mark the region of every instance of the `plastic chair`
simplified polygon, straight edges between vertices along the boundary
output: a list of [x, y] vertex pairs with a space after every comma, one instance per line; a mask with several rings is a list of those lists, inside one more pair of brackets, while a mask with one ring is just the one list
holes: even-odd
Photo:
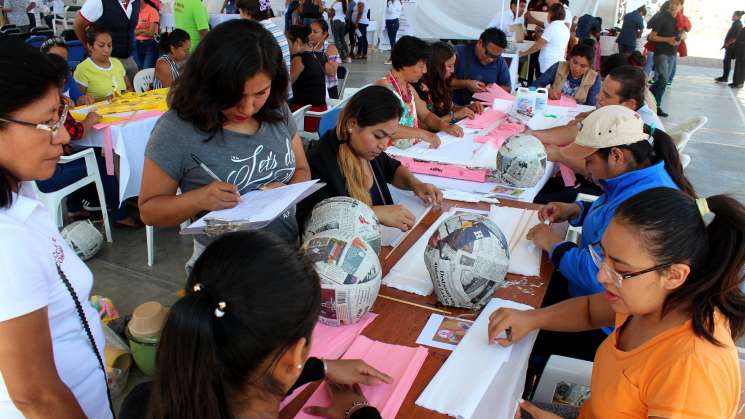
[[319, 137], [323, 137], [323, 135], [330, 130], [335, 129], [337, 124], [338, 119], [342, 109], [343, 108], [337, 107], [324, 115], [321, 119], [319, 123], [318, 133]]
[[25, 42], [33, 47], [37, 49], [39, 49], [41, 46], [49, 37], [45, 35], [31, 35]]
[[41, 35], [49, 37], [54, 35], [52, 29], [45, 27], [41, 27], [37, 26], [30, 29], [29, 33], [33, 35]]
[[668, 133], [672, 138], [679, 152], [682, 152], [693, 135], [697, 131], [703, 127], [708, 122], [708, 118], [704, 116], [699, 116], [687, 120], [669, 130]]
[[298, 109], [292, 113], [292, 116], [297, 128], [297, 132], [304, 132], [304, 121], [306, 113], [310, 109], [312, 105], [306, 105]]
[[337, 69], [337, 75], [338, 83], [337, 87], [340, 99], [343, 99], [342, 93], [344, 92], [345, 87], [347, 83], [348, 69], [340, 64]]
[[68, 48], [68, 64], [72, 73], [79, 63], [85, 59], [85, 51], [81, 41], [75, 40], [71, 41], [65, 41]]
[[134, 77], [133, 84], [136, 93], [141, 93], [151, 89], [152, 83], [154, 79], [154, 68], [147, 68], [139, 71]]
[[[147, 257], [147, 264], [150, 268], [154, 263], [155, 250], [154, 235], [154, 226], [150, 225], [145, 225], [146, 235]], [[182, 229], [186, 228], [190, 224], [190, 220], [187, 220], [180, 224], [180, 228]], [[177, 195], [181, 194], [180, 188], [177, 191]]]
[[[94, 182], [96, 188], [101, 208], [107, 209], [103, 186], [100, 175], [94, 149], [89, 148], [72, 155], [61, 157], [58, 164], [66, 164], [81, 158], [85, 160], [87, 176], [66, 187], [54, 192], [44, 193], [39, 190], [34, 181], [33, 186], [39, 200], [46, 206], [48, 210], [56, 219], [55, 221], [60, 228], [63, 224], [63, 220], [62, 203], [63, 199], [72, 193]], [[111, 229], [107, 211], [102, 210], [102, 214], [107, 242], [112, 242]]]
[[[328, 107], [326, 111], [321, 112], [307, 111], [306, 116], [316, 117], [322, 120], [324, 116], [333, 111], [337, 109], [342, 109], [352, 96], [350, 96], [339, 100], [327, 99]], [[318, 132], [308, 132], [304, 130], [300, 131], [300, 135], [304, 138], [311, 140], [318, 140], [320, 137]]]

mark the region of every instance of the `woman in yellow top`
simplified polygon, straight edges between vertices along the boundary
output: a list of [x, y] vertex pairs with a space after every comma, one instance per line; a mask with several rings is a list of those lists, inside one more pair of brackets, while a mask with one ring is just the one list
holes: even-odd
[[[599, 270], [597, 278], [605, 289], [604, 293], [575, 298], [538, 310], [521, 311], [501, 309], [491, 314], [489, 328], [489, 340], [505, 346], [524, 338], [530, 330], [581, 331], [616, 325], [615, 330], [597, 350], [592, 372], [591, 397], [582, 408], [579, 418], [734, 418], [737, 409], [741, 384], [738, 358], [734, 341], [743, 335], [745, 327], [745, 296], [741, 290], [745, 260], [745, 206], [724, 195], [695, 199], [684, 193], [670, 188], [656, 188], [639, 193], [619, 206], [601, 241], [588, 247]], [[520, 408], [537, 419], [550, 419], [560, 417], [523, 401]], [[506, 331], [506, 339], [496, 337]]]
[[73, 77], [80, 87], [82, 94], [90, 95], [97, 101], [106, 99], [117, 93], [134, 90], [125, 73], [124, 65], [117, 59], [111, 57], [112, 47], [112, 38], [109, 30], [100, 26], [91, 26], [86, 29], [86, 43], [90, 56], [76, 67]]

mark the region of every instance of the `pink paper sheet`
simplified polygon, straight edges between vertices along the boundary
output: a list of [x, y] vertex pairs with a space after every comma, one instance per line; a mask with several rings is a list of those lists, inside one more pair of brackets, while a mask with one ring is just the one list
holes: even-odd
[[576, 182], [576, 177], [575, 173], [572, 169], [568, 167], [563, 164], [560, 164], [560, 172], [565, 186], [570, 187], [575, 186]]
[[560, 99], [558, 100], [550, 100], [548, 101], [548, 105], [555, 106], [568, 107], [573, 108], [577, 107], [577, 103], [575, 99], [574, 98], [562, 95]]
[[505, 117], [507, 115], [503, 112], [499, 111], [491, 109], [493, 110], [486, 110], [482, 113], [480, 115], [476, 115], [473, 120], [466, 120], [465, 124], [467, 128], [480, 129], [486, 128], [496, 122], [500, 119]]
[[[314, 329], [312, 337], [312, 343], [309, 356], [315, 357], [321, 359], [339, 359], [348, 349], [357, 337], [361, 334], [362, 330], [370, 324], [378, 315], [370, 312], [366, 314], [356, 323], [351, 325], [336, 327], [324, 325], [319, 322]], [[281, 409], [291, 402], [297, 395], [301, 394], [306, 386], [303, 386], [294, 390], [293, 393], [283, 399], [280, 408]]]
[[499, 99], [503, 100], [514, 101], [516, 97], [507, 92], [499, 86], [495, 84], [492, 84], [487, 87], [487, 92], [478, 92], [473, 95], [474, 99], [492, 104], [495, 99]]
[[[363, 393], [371, 405], [377, 407], [383, 419], [394, 419], [424, 362], [428, 353], [427, 349], [421, 346], [414, 348], [405, 346], [393, 345], [371, 340], [363, 336], [359, 336], [344, 355], [343, 359], [361, 359], [376, 368], [392, 376], [395, 381], [391, 384], [382, 384], [371, 386], [361, 385]], [[327, 406], [331, 404], [326, 387], [323, 383], [310, 398], [304, 407], [313, 406]], [[294, 418], [299, 419], [311, 419], [316, 418], [305, 413], [301, 410]]]
[[129, 122], [133, 121], [146, 119], [152, 117], [163, 115], [163, 112], [155, 110], [151, 110], [153, 111], [139, 112], [115, 122], [107, 123], [100, 123], [93, 126], [94, 129], [103, 129], [104, 142], [103, 147], [106, 166], [106, 171], [108, 175], [114, 175], [113, 148], [113, 143], [111, 131], [111, 126], [118, 125], [123, 125]]

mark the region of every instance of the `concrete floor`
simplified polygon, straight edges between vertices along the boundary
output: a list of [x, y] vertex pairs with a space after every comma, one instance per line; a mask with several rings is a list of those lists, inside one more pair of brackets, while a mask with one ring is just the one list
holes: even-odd
[[[671, 116], [664, 121], [669, 128], [693, 116], [706, 115], [709, 119], [708, 125], [696, 134], [685, 150], [693, 159], [686, 172], [700, 195], [707, 196], [719, 193], [730, 193], [745, 203], [745, 180], [743, 176], [743, 164], [745, 157], [745, 90], [733, 90], [723, 84], [714, 83], [713, 78], [721, 75], [721, 68], [680, 65], [675, 82], [665, 95], [664, 108]], [[183, 287], [185, 281], [184, 264], [191, 254], [191, 239], [178, 235], [176, 229], [156, 229], [156, 257], [154, 266], [148, 267], [146, 261], [146, 245], [144, 229], [132, 231], [114, 230], [114, 244], [107, 244], [98, 255], [88, 262], [94, 274], [95, 281], [93, 293], [107, 296], [113, 300], [120, 313], [131, 313], [136, 306], [147, 301], [154, 300], [170, 306], [176, 299], [176, 291]], [[389, 67], [383, 64], [388, 55], [373, 52], [366, 62], [355, 61], [351, 66], [347, 87], [358, 87], [374, 81], [384, 75]]]

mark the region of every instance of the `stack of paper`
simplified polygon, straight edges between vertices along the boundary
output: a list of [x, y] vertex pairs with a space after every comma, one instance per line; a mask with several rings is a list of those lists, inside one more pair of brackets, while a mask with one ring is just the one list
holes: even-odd
[[[313, 332], [312, 338], [312, 342], [309, 356], [321, 359], [338, 359], [346, 352], [356, 338], [361, 334], [362, 330], [372, 322], [377, 316], [377, 314], [371, 313], [367, 313], [356, 323], [349, 325], [336, 327], [332, 326], [328, 326], [318, 322]], [[296, 390], [282, 401], [280, 408], [284, 408], [288, 404], [298, 395], [302, 393], [303, 389], [307, 386], [302, 386]]]
[[416, 402], [419, 406], [458, 418], [469, 419], [503, 419], [512, 418], [523, 390], [528, 360], [537, 332], [533, 332], [516, 344], [505, 348], [495, 344], [488, 344], [488, 329], [489, 315], [500, 307], [527, 310], [530, 306], [495, 298], [486, 306], [472, 326]]
[[481, 114], [475, 116], [474, 119], [466, 120], [466, 127], [480, 129], [486, 128], [494, 124], [501, 119], [506, 117], [506, 113], [493, 109], [483, 111]]
[[557, 106], [573, 108], [577, 107], [577, 103], [575, 99], [572, 97], [562, 95], [560, 99], [556, 100], [550, 100], [548, 101], [548, 105], [553, 106]]
[[213, 211], [204, 216], [181, 231], [181, 234], [201, 234], [205, 232], [211, 222], [217, 222], [225, 224], [234, 224], [244, 229], [258, 229], [267, 225], [290, 207], [319, 189], [325, 185], [317, 180], [311, 180], [265, 191], [255, 190], [242, 195], [240, 203], [233, 208]]
[[515, 97], [506, 91], [496, 84], [490, 84], [487, 88], [487, 92], [478, 92], [473, 95], [473, 99], [491, 104], [496, 99], [514, 101]]
[[[365, 397], [371, 405], [377, 408], [384, 419], [394, 419], [424, 362], [428, 353], [427, 349], [423, 347], [414, 348], [405, 346], [393, 345], [371, 340], [363, 336], [359, 336], [344, 355], [343, 359], [361, 359], [375, 368], [391, 376], [394, 380], [392, 384], [364, 385], [360, 386]], [[312, 395], [304, 407], [313, 406], [329, 406], [331, 402], [325, 384], [322, 384]], [[311, 419], [315, 417], [305, 413], [301, 410], [295, 418], [300, 419]]]
[[391, 246], [396, 247], [405, 239], [408, 234], [423, 218], [432, 207], [431, 205], [425, 205], [421, 199], [416, 196], [413, 192], [401, 190], [389, 184], [388, 186], [395, 204], [403, 205], [413, 214], [416, 220], [414, 225], [409, 231], [403, 232], [397, 228], [380, 225], [381, 235], [381, 242], [383, 246]]

